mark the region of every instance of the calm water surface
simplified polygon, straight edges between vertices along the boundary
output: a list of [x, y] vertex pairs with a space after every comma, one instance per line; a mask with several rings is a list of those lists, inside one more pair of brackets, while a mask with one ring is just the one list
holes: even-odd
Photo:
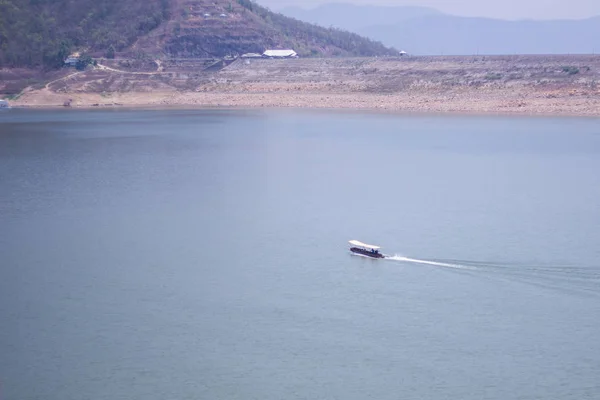
[[[577, 119], [414, 116], [292, 111], [40, 111], [8, 110], [0, 113], [0, 396], [1, 400], [163, 399], [379, 399], [600, 399], [600, 120]], [[357, 239], [382, 245], [390, 260], [372, 260], [348, 254], [346, 240]]]

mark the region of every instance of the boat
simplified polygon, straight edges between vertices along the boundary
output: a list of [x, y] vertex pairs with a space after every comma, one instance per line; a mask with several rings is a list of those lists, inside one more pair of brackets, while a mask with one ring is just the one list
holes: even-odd
[[382, 248], [381, 247], [373, 245], [363, 243], [357, 240], [350, 240], [349, 243], [351, 246], [350, 251], [355, 254], [361, 255], [373, 258], [385, 258], [385, 256], [378, 251]]

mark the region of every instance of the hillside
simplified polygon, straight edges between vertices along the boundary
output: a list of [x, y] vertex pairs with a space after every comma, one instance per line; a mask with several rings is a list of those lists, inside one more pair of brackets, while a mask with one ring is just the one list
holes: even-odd
[[250, 52], [261, 52], [268, 48], [293, 48], [302, 56], [370, 56], [392, 54], [392, 50], [378, 43], [349, 32], [315, 26], [270, 11], [249, 0], [76, 0], [0, 0], [0, 67], [58, 67], [71, 51], [79, 50], [102, 56], [113, 51], [128, 55], [160, 57], [219, 57]]
[[527, 20], [511, 21], [487, 18], [468, 18], [445, 14], [428, 8], [395, 6], [360, 6], [339, 3], [327, 4], [311, 9], [303, 9], [291, 7], [280, 9], [285, 14], [309, 22], [325, 26], [334, 26], [349, 30], [407, 51], [411, 54], [417, 55], [532, 54], [590, 54], [600, 52], [600, 46], [597, 39], [600, 35], [600, 17], [578, 20], [553, 20], [545, 21]]
[[146, 0], [142, 1], [124, 0], [23, 0], [0, 0], [0, 66], [8, 67], [22, 66], [31, 67], [44, 66], [50, 68], [61, 66], [65, 57], [74, 49], [107, 50], [111, 45], [118, 50], [124, 49], [132, 43], [141, 35], [148, 33], [159, 26], [170, 17], [170, 0]]

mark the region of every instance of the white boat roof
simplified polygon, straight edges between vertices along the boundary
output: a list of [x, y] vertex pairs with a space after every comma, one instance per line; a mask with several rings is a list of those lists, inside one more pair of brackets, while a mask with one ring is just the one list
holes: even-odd
[[297, 56], [297, 54], [294, 50], [288, 49], [284, 49], [286, 50], [266, 50], [263, 54], [268, 57], [293, 57]]
[[378, 250], [382, 247], [373, 245], [363, 243], [357, 240], [350, 240], [349, 243], [355, 246], [361, 247], [374, 250]]

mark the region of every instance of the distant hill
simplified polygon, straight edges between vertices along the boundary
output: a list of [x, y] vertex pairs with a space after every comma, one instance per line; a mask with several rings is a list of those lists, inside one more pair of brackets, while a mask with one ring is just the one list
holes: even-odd
[[590, 54], [600, 51], [600, 17], [583, 20], [529, 21], [508, 21], [480, 18], [466, 18], [450, 16], [428, 16], [408, 20], [398, 24], [385, 26], [377, 25], [361, 29], [360, 33], [389, 45], [397, 46], [411, 53], [424, 55], [519, 54]]
[[97, 55], [109, 55], [114, 52], [144, 57], [219, 57], [250, 52], [262, 52], [268, 48], [293, 48], [300, 56], [371, 56], [391, 54], [394, 50], [374, 41], [349, 32], [312, 25], [270, 11], [249, 0], [13, 0], [0, 0], [0, 67], [59, 67], [70, 52], [77, 50]]
[[443, 15], [442, 13], [434, 9], [426, 7], [410, 6], [380, 6], [358, 5], [339, 3], [328, 3], [312, 9], [306, 9], [299, 7], [285, 7], [278, 10], [283, 14], [304, 21], [326, 27], [334, 27], [351, 31], [356, 32], [374, 25], [392, 25], [410, 19], [433, 15]]
[[309, 10], [294, 8], [285, 8], [281, 10], [288, 15], [325, 26], [338, 26], [382, 42], [387, 45], [407, 51], [412, 54], [427, 55], [518, 54], [587, 54], [600, 52], [600, 17], [581, 20], [565, 20], [543, 21], [526, 20], [512, 21], [484, 18], [470, 18], [447, 15], [428, 8], [363, 6], [336, 3], [322, 6]]

